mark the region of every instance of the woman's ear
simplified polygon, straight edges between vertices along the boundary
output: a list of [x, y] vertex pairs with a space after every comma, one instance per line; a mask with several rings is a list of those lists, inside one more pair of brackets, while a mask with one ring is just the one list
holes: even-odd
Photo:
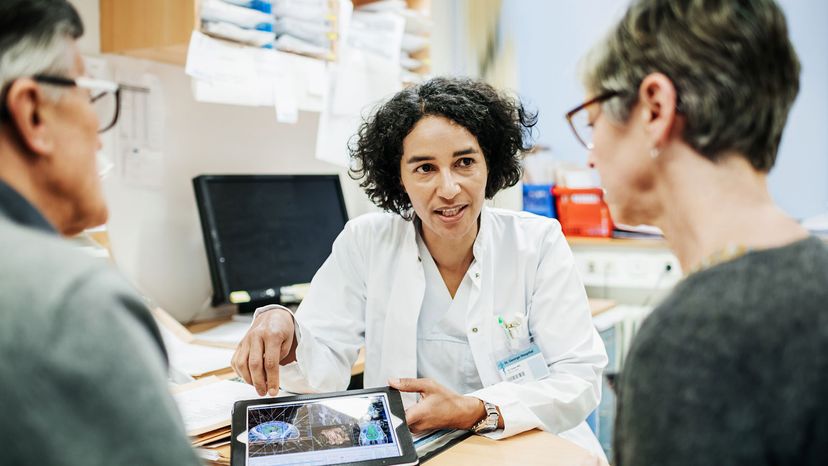
[[676, 121], [677, 111], [677, 92], [673, 83], [667, 76], [661, 73], [651, 73], [643, 79], [639, 89], [639, 98], [642, 122], [650, 140], [650, 144], [653, 149], [659, 150], [665, 146], [669, 139]]

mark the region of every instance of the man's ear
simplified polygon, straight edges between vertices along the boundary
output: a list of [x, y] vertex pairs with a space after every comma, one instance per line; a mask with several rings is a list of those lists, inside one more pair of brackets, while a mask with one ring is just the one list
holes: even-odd
[[641, 112], [640, 116], [643, 120], [645, 130], [650, 139], [650, 143], [654, 149], [660, 150], [668, 141], [675, 125], [677, 113], [677, 92], [673, 83], [667, 76], [661, 73], [652, 73], [644, 78], [639, 88], [639, 97]]
[[12, 125], [16, 128], [19, 135], [20, 143], [30, 152], [39, 156], [51, 154], [54, 149], [54, 142], [44, 118], [44, 113], [48, 113], [46, 106], [51, 103], [40, 87], [35, 81], [29, 78], [19, 78], [12, 82], [5, 97], [10, 120]]

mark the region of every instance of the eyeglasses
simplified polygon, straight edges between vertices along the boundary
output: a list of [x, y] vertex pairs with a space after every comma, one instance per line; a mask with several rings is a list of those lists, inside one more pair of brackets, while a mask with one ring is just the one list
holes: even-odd
[[34, 75], [33, 79], [41, 83], [59, 86], [72, 86], [89, 90], [90, 94], [90, 101], [98, 117], [99, 123], [98, 133], [102, 133], [112, 128], [117, 122], [120, 112], [121, 90], [147, 93], [150, 89], [126, 85], [106, 80], [81, 77], [73, 79], [58, 76], [42, 75]]
[[593, 123], [589, 119], [589, 114], [587, 109], [590, 105], [602, 103], [612, 98], [624, 94], [620, 91], [607, 91], [587, 101], [566, 113], [566, 118], [576, 137], [581, 144], [588, 150], [592, 150], [594, 146], [592, 141], [593, 133]]
[[[112, 128], [117, 122], [120, 111], [121, 90], [136, 92], [148, 93], [149, 89], [141, 87], [127, 85], [105, 80], [81, 77], [74, 79], [64, 77], [39, 74], [31, 77], [34, 81], [48, 85], [76, 87], [88, 90], [90, 94], [90, 101], [98, 117], [99, 123], [98, 132], [102, 133]], [[8, 83], [0, 92], [0, 120], [5, 121], [9, 116], [8, 109], [6, 105], [6, 93], [12, 83]]]

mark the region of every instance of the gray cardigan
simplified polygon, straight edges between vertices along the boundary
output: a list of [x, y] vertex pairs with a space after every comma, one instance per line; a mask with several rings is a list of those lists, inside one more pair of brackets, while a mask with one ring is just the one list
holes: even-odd
[[2, 464], [125, 465], [175, 464], [184, 465], [199, 463], [184, 432], [183, 424], [166, 386], [166, 357], [157, 327], [140, 299], [113, 268], [78, 251], [61, 239], [37, 211], [11, 188], [0, 182], [0, 368], [0, 436], [4, 445], [0, 460]]
[[616, 466], [650, 465], [751, 465], [828, 465], [828, 272], [828, 250], [819, 239], [812, 237], [783, 247], [754, 252], [687, 277], [641, 326], [620, 378], [615, 438]]

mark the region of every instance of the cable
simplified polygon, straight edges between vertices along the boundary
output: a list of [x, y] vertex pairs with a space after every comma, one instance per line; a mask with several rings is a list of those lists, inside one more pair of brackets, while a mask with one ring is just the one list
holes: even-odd
[[672, 265], [668, 263], [664, 268], [662, 272], [659, 276], [654, 285], [649, 295], [645, 299], [641, 306], [646, 308], [655, 294], [659, 291], [661, 283], [665, 276], [667, 276], [672, 270]]

